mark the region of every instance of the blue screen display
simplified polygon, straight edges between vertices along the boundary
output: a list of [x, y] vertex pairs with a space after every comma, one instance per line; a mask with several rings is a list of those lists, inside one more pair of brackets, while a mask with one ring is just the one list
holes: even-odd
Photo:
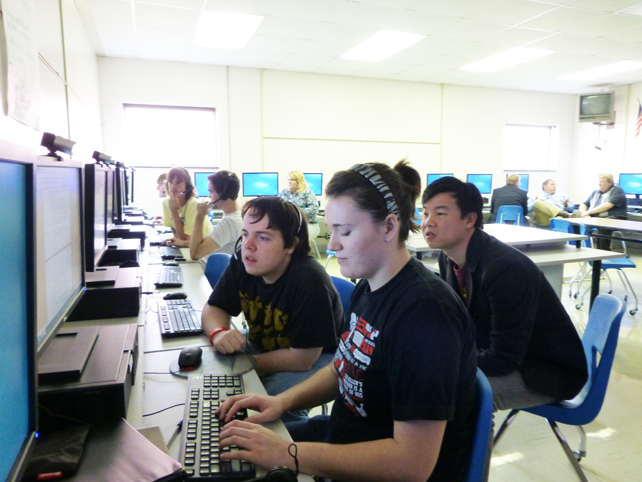
[[451, 173], [443, 173], [439, 174], [427, 174], [427, 185], [429, 185], [433, 182], [441, 178], [446, 177], [451, 177], [454, 175]]
[[274, 196], [278, 195], [278, 173], [274, 172], [265, 172], [261, 173], [242, 173], [243, 191], [243, 197], [266, 196]]
[[479, 190], [481, 194], [491, 194], [492, 188], [492, 174], [467, 174], [467, 182], [474, 184]]
[[6, 184], [2, 189], [0, 207], [0, 222], [3, 227], [4, 244], [12, 255], [0, 257], [0, 301], [2, 308], [2, 336], [0, 340], [0, 362], [3, 368], [0, 377], [0, 447], [2, 453], [0, 460], [0, 480], [6, 480], [19, 456], [30, 431], [29, 417], [31, 409], [35, 410], [35, 402], [31, 401], [30, 383], [34, 383], [29, 370], [32, 365], [29, 361], [29, 324], [35, 321], [29, 317], [28, 298], [28, 279], [29, 275], [25, 228], [29, 221], [27, 210], [27, 170], [25, 165], [15, 163], [0, 161], [0, 176]]
[[215, 173], [213, 172], [194, 172], [194, 185], [197, 191], [198, 197], [208, 197], [209, 195], [208, 186], [209, 182], [207, 177]]
[[642, 195], [642, 174], [621, 173], [619, 177], [619, 187], [627, 194], [633, 194]]
[[313, 193], [317, 196], [322, 196], [322, 187], [323, 173], [304, 173], [304, 177], [309, 189], [311, 189]]

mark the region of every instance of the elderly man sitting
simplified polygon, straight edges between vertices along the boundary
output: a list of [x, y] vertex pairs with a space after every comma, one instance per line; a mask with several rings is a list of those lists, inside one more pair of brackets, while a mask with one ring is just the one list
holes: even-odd
[[574, 210], [574, 206], [569, 197], [565, 194], [556, 192], [556, 182], [552, 179], [548, 179], [542, 183], [542, 192], [535, 197], [535, 201], [533, 205], [535, 224], [540, 227], [549, 226], [551, 218], [558, 217], [567, 218]]

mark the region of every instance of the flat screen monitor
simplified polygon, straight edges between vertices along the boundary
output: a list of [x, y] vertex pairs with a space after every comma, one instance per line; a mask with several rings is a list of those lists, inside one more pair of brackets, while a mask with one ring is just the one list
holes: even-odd
[[35, 353], [36, 302], [35, 297], [35, 240], [34, 169], [35, 151], [0, 140], [0, 176], [5, 184], [0, 192], [0, 224], [3, 230], [3, 246], [10, 255], [0, 257], [0, 296], [2, 335], [0, 339], [0, 430], [0, 480], [21, 481], [30, 454], [35, 444], [37, 429], [37, 411]]
[[98, 265], [107, 247], [107, 173], [110, 169], [94, 164], [86, 164], [84, 167], [84, 223], [85, 265], [85, 271], [89, 272], [93, 272]]
[[107, 233], [114, 226], [116, 222], [115, 197], [115, 191], [114, 193], [115, 185], [114, 181], [115, 179], [115, 170], [111, 168], [106, 171], [106, 196], [107, 204], [106, 209], [106, 213]]
[[208, 197], [209, 195], [208, 185], [209, 185], [208, 177], [215, 172], [194, 172], [194, 185], [200, 198]]
[[429, 185], [433, 182], [441, 178], [446, 177], [451, 177], [455, 176], [451, 173], [438, 173], [430, 174], [431, 173], [427, 174], [427, 185]]
[[[528, 192], [529, 190], [529, 174], [517, 174], [520, 178], [519, 185], [518, 187]], [[508, 179], [509, 174], [506, 176]]]
[[308, 186], [316, 196], [321, 196], [323, 192], [322, 190], [323, 184], [323, 173], [304, 173], [304, 178]]
[[82, 163], [73, 160], [57, 161], [47, 156], [39, 156], [36, 160], [36, 194], [37, 264], [37, 345], [38, 357], [42, 353], [61, 325], [69, 316], [84, 292], [85, 286], [85, 272], [82, 224]]
[[627, 194], [638, 195], [642, 195], [642, 173], [621, 173], [619, 176], [619, 187]]
[[114, 182], [115, 186], [114, 190], [115, 196], [115, 200], [114, 204], [115, 208], [115, 223], [120, 224], [124, 223], [126, 200], [126, 188], [125, 173], [126, 169], [122, 166], [116, 166]]
[[492, 190], [492, 174], [467, 174], [467, 182], [474, 184], [479, 190], [481, 194], [491, 194]]
[[278, 172], [256, 172], [254, 173], [242, 173], [243, 191], [243, 197], [269, 196], [274, 196], [278, 195]]

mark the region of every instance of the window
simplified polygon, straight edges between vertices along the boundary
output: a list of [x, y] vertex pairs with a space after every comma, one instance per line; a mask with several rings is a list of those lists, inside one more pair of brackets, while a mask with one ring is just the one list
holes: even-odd
[[212, 108], [180, 107], [166, 106], [124, 104], [125, 152], [124, 164], [131, 167], [169, 167], [175, 165], [183, 167], [206, 167], [210, 170], [219, 166], [218, 139], [216, 124], [216, 110]]
[[537, 171], [556, 170], [558, 146], [558, 126], [527, 125], [519, 124], [506, 124], [504, 131], [504, 140], [503, 167], [505, 171]]

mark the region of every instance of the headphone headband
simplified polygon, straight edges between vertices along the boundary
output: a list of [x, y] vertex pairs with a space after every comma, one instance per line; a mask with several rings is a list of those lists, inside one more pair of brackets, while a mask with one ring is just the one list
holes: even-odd
[[393, 194], [389, 187], [378, 172], [373, 167], [363, 164], [357, 164], [349, 168], [349, 170], [359, 173], [372, 183], [372, 184], [377, 190], [385, 201], [388, 212], [399, 216], [399, 210]]

